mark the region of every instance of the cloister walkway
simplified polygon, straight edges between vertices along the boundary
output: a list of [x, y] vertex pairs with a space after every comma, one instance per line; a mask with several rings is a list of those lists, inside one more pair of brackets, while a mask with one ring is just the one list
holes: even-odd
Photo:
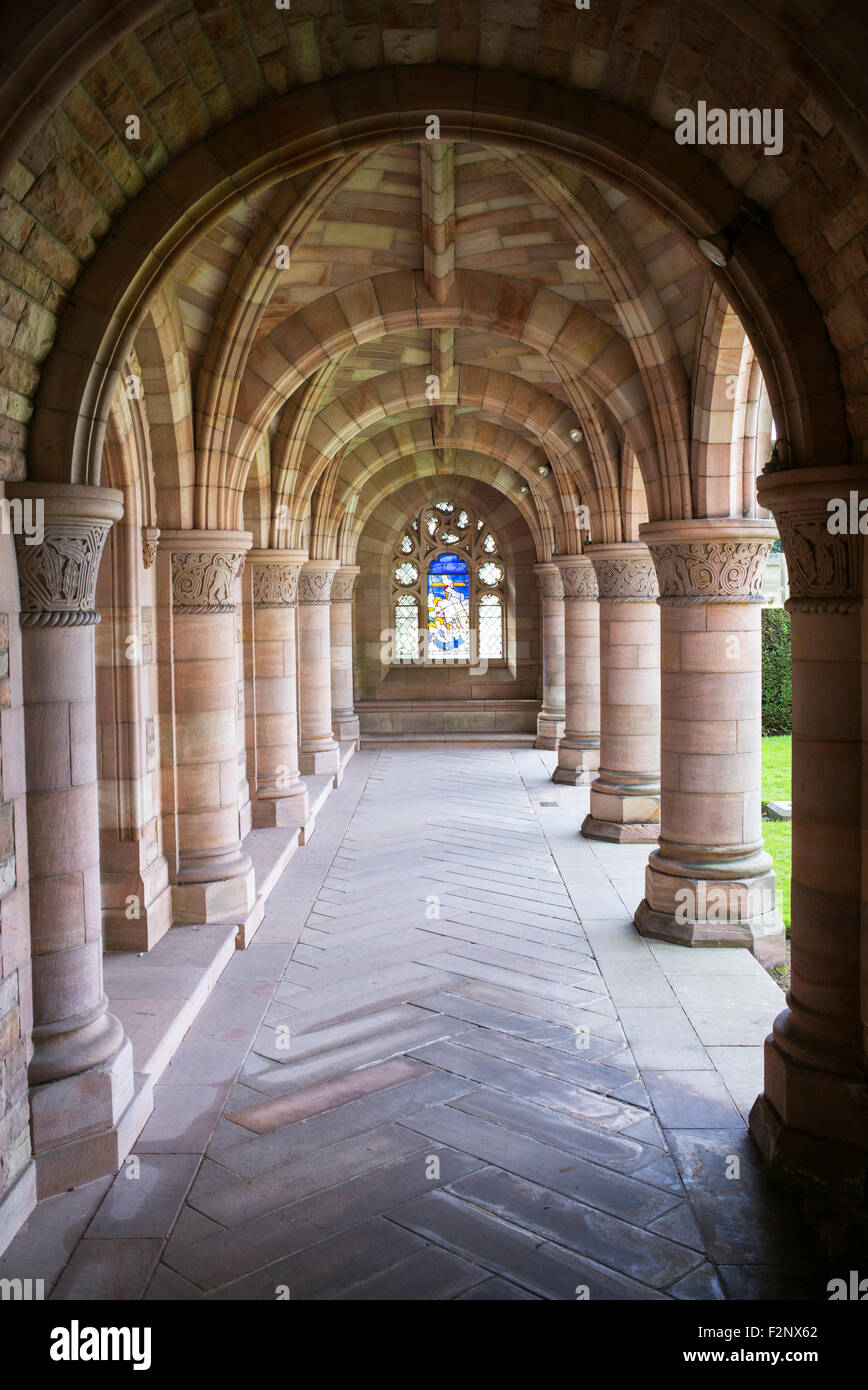
[[0, 1262], [0, 1272], [45, 1279], [54, 1299], [500, 1299], [823, 1298], [828, 1271], [791, 1197], [762, 1178], [744, 1121], [761, 1083], [761, 1042], [784, 996], [744, 950], [693, 951], [641, 940], [630, 923], [648, 847], [593, 844], [577, 835], [589, 793], [550, 782], [554, 756], [527, 750], [410, 747], [358, 753], [320, 818], [316, 834], [292, 862], [269, 900], [265, 922], [248, 949], [236, 953], [155, 1089], [155, 1110], [121, 1173], [43, 1202]]

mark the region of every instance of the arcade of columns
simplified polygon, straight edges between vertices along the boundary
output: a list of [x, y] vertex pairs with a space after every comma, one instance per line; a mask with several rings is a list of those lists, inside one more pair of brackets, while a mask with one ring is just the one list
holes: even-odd
[[[841, 305], [861, 224], [837, 206], [858, 178], [855, 105], [776, 49], [767, 101], [782, 71], [799, 156], [746, 166], [675, 146], [669, 109], [622, 89], [598, 58], [620, 39], [602, 14], [570, 16], [573, 65], [538, 74], [520, 44], [495, 71], [439, 34], [438, 62], [394, 65], [382, 45], [360, 73], [335, 59], [300, 82], [272, 62], [267, 90], [231, 84], [212, 130], [212, 60], [225, 75], [292, 46], [299, 35], [262, 37], [263, 8], [240, 3], [224, 33], [192, 4], [134, 14], [110, 61], [96, 51], [84, 76], [70, 69], [62, 120], [10, 120], [6, 145], [9, 351], [4, 449], [7, 503], [42, 506], [43, 533], [4, 535], [1, 571], [7, 667], [2, 734], [4, 874], [0, 887], [0, 1233], [7, 1239], [39, 1198], [116, 1168], [146, 1119], [150, 1096], [103, 988], [102, 950], [152, 951], [176, 925], [237, 923], [242, 946], [262, 915], [248, 834], [270, 828], [304, 844], [314, 830], [309, 780], [333, 777], [390, 700], [417, 709], [434, 687], [431, 670], [393, 670], [377, 652], [391, 615], [383, 584], [369, 585], [365, 556], [380, 554], [386, 574], [409, 515], [442, 494], [483, 510], [516, 564], [505, 665], [466, 689], [461, 671], [437, 672], [439, 705], [536, 709], [536, 746], [558, 753], [554, 782], [590, 787], [585, 836], [649, 846], [645, 896], [634, 916], [640, 934], [689, 947], [747, 946], [767, 966], [784, 953], [771, 861], [762, 844], [760, 778], [760, 608], [765, 556], [779, 531], [790, 572], [793, 655], [794, 803], [791, 988], [766, 1049], [766, 1080], [750, 1128], [771, 1167], [863, 1201], [868, 1159], [868, 951], [864, 939], [864, 536], [829, 531], [827, 503], [867, 493], [859, 309]], [[714, 92], [720, 69], [697, 71], [689, 32], [663, 41], [665, 6], [647, 5], [663, 28], [636, 43], [666, 48], [677, 91]], [[724, 6], [697, 0], [696, 14], [745, 59], [756, 44]], [[712, 270], [695, 242], [733, 224], [745, 197], [765, 212], [731, 234], [726, 266]], [[119, 143], [118, 127], [131, 100], [145, 113], [141, 149]], [[46, 43], [21, 36], [21, 72], [38, 71]], [[170, 140], [157, 99], [175, 83]], [[441, 110], [440, 138], [425, 136], [426, 113]], [[172, 77], [175, 47], [188, 75]]]

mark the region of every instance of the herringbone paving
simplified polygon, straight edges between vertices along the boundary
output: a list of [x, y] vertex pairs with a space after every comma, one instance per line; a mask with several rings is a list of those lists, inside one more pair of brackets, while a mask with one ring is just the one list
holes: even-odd
[[[545, 786], [546, 770], [530, 751], [401, 749], [359, 754], [323, 815], [317, 834], [278, 884], [256, 941], [234, 958], [158, 1086], [155, 1111], [137, 1146], [139, 1172], [89, 1187], [96, 1210], [89, 1223], [85, 1190], [51, 1201], [78, 1203], [52, 1298], [292, 1299], [701, 1299], [800, 1291], [795, 1257], [805, 1253], [762, 1184], [742, 1126], [664, 1134], [521, 773]], [[747, 1168], [737, 1192], [719, 1176], [734, 1148]]]

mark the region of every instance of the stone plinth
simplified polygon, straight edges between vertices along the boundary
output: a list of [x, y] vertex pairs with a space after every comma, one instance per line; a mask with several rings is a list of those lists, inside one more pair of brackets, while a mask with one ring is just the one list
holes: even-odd
[[[94, 626], [100, 618], [93, 608], [98, 569], [110, 527], [122, 517], [122, 493], [100, 487], [23, 483], [7, 485], [8, 496], [35, 500], [44, 506], [44, 531], [37, 545], [16, 536], [21, 608], [33, 996], [31, 1126], [39, 1196], [111, 1170], [121, 1159], [112, 1137], [132, 1099], [134, 1084], [131, 1049], [118, 1019], [109, 1011], [103, 987], [95, 691]], [[108, 1166], [90, 1165], [82, 1178], [78, 1143], [100, 1133], [107, 1137]], [[58, 1147], [71, 1157], [67, 1166]]]
[[339, 768], [339, 746], [334, 737], [332, 728], [331, 693], [330, 595], [335, 574], [340, 567], [337, 559], [306, 561], [299, 575], [300, 722], [300, 770], [309, 775], [338, 773]]
[[246, 709], [248, 765], [252, 777], [253, 827], [304, 826], [309, 819], [309, 800], [306, 786], [300, 777], [298, 755], [297, 666], [296, 636], [298, 575], [307, 557], [306, 552], [254, 549], [248, 552], [243, 578], [245, 605], [245, 677], [247, 690]]
[[242, 848], [237, 733], [239, 710], [236, 641], [238, 580], [251, 539], [249, 533], [212, 531], [164, 531], [160, 537], [157, 563], [161, 592], [167, 601], [164, 616], [170, 638], [170, 694], [173, 713], [172, 764], [175, 786], [175, 851], [173, 871], [173, 915], [176, 923], [243, 922], [253, 905], [255, 889], [252, 863]]
[[533, 565], [538, 578], [540, 599], [540, 625], [542, 680], [542, 707], [538, 716], [536, 748], [555, 750], [564, 732], [565, 710], [565, 665], [564, 598], [563, 585], [558, 565], [551, 563]]
[[829, 530], [829, 501], [868, 498], [865, 468], [853, 467], [776, 472], [759, 478], [759, 502], [775, 515], [787, 561], [792, 594], [786, 605], [791, 614], [793, 706], [791, 977], [786, 1009], [779, 1015], [766, 1045], [764, 1090], [750, 1113], [750, 1131], [772, 1168], [825, 1185], [862, 1203], [868, 1162], [868, 1087], [866, 1083], [868, 964], [864, 943], [865, 885], [863, 823], [865, 644], [864, 611], [864, 537], [851, 527], [845, 535]]
[[564, 594], [565, 678], [565, 732], [558, 744], [558, 764], [553, 773], [553, 781], [570, 785], [586, 785], [593, 781], [599, 767], [600, 745], [600, 655], [598, 590], [592, 563], [586, 556], [560, 556], [556, 562], [561, 576]]
[[354, 708], [353, 663], [353, 590], [360, 566], [342, 566], [335, 575], [330, 596], [331, 674], [332, 726], [334, 737], [340, 741], [359, 740], [359, 719]]
[[599, 589], [600, 637], [600, 768], [590, 790], [590, 810], [581, 831], [588, 837], [620, 842], [649, 842], [657, 839], [659, 815], [659, 694], [660, 628], [655, 569], [648, 548], [640, 542], [592, 545], [586, 553], [593, 565]]
[[763, 847], [761, 796], [761, 613], [764, 564], [777, 530], [768, 521], [724, 518], [648, 524], [639, 529], [656, 565], [661, 615], [661, 785], [659, 847], [651, 854], [646, 873], [646, 895], [634, 918], [641, 935], [687, 945], [733, 945], [749, 947], [766, 967], [783, 962], [786, 936], [777, 907], [772, 858]]

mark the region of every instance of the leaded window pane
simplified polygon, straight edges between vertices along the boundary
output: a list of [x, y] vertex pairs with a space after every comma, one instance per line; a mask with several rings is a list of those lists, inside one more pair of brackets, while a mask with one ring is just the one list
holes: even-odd
[[481, 597], [478, 610], [478, 637], [480, 658], [499, 659], [503, 658], [503, 612], [501, 600], [497, 595], [487, 594]]

